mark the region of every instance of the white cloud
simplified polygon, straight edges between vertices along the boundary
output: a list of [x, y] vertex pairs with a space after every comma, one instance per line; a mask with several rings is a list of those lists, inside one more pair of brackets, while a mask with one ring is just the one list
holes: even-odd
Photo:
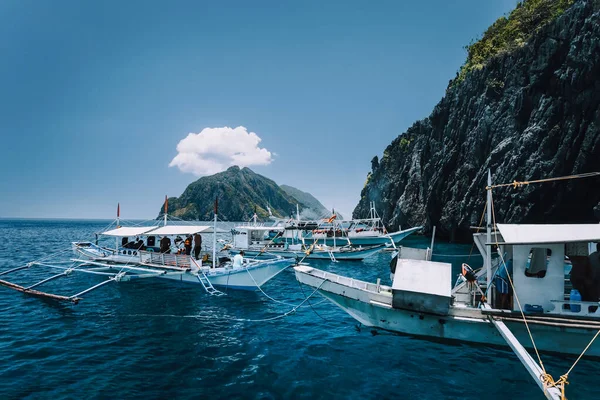
[[256, 165], [269, 165], [272, 161], [272, 153], [265, 149], [259, 147], [260, 138], [255, 132], [248, 132], [244, 126], [233, 128], [228, 127], [212, 128], [205, 128], [199, 133], [190, 133], [178, 143], [177, 148], [178, 153], [169, 164], [170, 167], [177, 166], [182, 172], [189, 172], [199, 176], [212, 174], [220, 172], [233, 165], [241, 167]]

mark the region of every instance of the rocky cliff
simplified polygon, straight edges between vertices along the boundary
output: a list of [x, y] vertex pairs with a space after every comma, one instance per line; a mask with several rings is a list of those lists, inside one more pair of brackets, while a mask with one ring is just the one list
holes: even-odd
[[[478, 225], [484, 209], [487, 169], [491, 170], [494, 184], [561, 176], [600, 170], [600, 2], [579, 0], [574, 2], [533, 0], [524, 3], [507, 18], [494, 24], [480, 41], [469, 46], [468, 68], [463, 67], [429, 117], [416, 123], [393, 141], [385, 150], [381, 159], [375, 157], [358, 205], [354, 211], [354, 217], [367, 216], [369, 200], [374, 200], [379, 211], [391, 227], [425, 225], [429, 232], [434, 224], [441, 235], [452, 240], [470, 240], [470, 226]], [[600, 200], [600, 177], [494, 190], [494, 210], [498, 222], [523, 223], [573, 223], [598, 222], [593, 210]], [[539, 21], [526, 15], [529, 26], [513, 19], [526, 12], [536, 16], [540, 4], [548, 9]], [[485, 53], [481, 51], [505, 42], [509, 44], [497, 51]], [[522, 30], [514, 34], [515, 26]]]
[[[219, 216], [220, 220], [239, 221], [247, 221], [251, 219], [255, 211], [261, 219], [266, 219], [269, 215], [267, 207], [271, 209], [272, 214], [276, 217], [287, 217], [296, 212], [296, 204], [299, 204], [300, 211], [310, 211], [310, 207], [287, 193], [273, 181], [246, 168], [240, 169], [236, 165], [223, 172], [210, 176], [202, 177], [188, 186], [180, 197], [172, 197], [168, 199], [168, 214], [186, 220], [212, 220], [215, 198], [218, 198]], [[164, 203], [158, 217], [162, 217], [164, 210]]]

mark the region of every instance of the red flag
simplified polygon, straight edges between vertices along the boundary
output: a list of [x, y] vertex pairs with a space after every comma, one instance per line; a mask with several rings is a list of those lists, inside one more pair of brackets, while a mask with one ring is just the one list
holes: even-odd
[[165, 199], [164, 212], [166, 214], [168, 210], [168, 199], [167, 195], [165, 195]]
[[218, 214], [218, 197], [215, 198], [214, 213], [217, 214]]
[[117, 218], [121, 217], [120, 216], [120, 203], [118, 203], [117, 210]]

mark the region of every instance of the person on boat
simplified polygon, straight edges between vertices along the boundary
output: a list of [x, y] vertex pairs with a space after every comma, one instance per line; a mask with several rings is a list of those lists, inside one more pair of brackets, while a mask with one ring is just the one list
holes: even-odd
[[197, 232], [194, 236], [194, 255], [196, 260], [199, 260], [199, 255], [201, 251], [202, 242], [202, 238], [200, 234], [198, 233]]
[[570, 280], [573, 288], [577, 290], [581, 295], [583, 301], [591, 301], [593, 289], [592, 286], [592, 275], [589, 257], [588, 256], [570, 255], [569, 259], [571, 262]]
[[144, 242], [138, 237], [135, 243], [135, 249], [140, 250], [145, 250]]
[[497, 291], [499, 298], [499, 309], [511, 309], [511, 292], [509, 276], [512, 276], [513, 268], [513, 260], [509, 259], [500, 266], [497, 274], [495, 283]]
[[239, 254], [236, 254], [233, 259], [233, 268], [242, 268], [243, 266], [243, 261], [244, 251], [242, 250], [240, 250]]
[[592, 252], [588, 257], [590, 268], [591, 275], [590, 278], [591, 284], [590, 297], [590, 301], [598, 301], [600, 294], [600, 243], [596, 243], [596, 251]]
[[185, 239], [184, 243], [185, 255], [191, 255], [192, 245], [192, 236], [190, 235]]
[[127, 248], [128, 247], [128, 243], [129, 243], [128, 237], [123, 237], [122, 240], [121, 244], [123, 248]]
[[181, 244], [183, 243], [183, 240], [179, 235], [175, 237], [174, 242], [175, 247], [179, 249]]
[[160, 241], [160, 252], [163, 253], [169, 254], [171, 251], [171, 239], [166, 236], [164, 236]]

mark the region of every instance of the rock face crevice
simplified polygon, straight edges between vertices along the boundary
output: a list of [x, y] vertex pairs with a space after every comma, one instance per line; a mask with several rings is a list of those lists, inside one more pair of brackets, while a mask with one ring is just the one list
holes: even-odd
[[[435, 224], [442, 237], [458, 241], [471, 241], [471, 227], [479, 224], [484, 209], [487, 169], [491, 170], [494, 184], [563, 176], [600, 170], [600, 15], [598, 2], [579, 0], [561, 15], [543, 27], [521, 48], [493, 57], [482, 69], [471, 71], [461, 83], [449, 86], [445, 96], [435, 107], [429, 117], [415, 123], [388, 146], [380, 159], [372, 159], [372, 168], [353, 217], [367, 216], [370, 201], [375, 201], [379, 212], [391, 227], [425, 225], [429, 232]], [[600, 177], [494, 190], [494, 210], [497, 221], [508, 223], [573, 223], [598, 222], [594, 209], [600, 202]]]

